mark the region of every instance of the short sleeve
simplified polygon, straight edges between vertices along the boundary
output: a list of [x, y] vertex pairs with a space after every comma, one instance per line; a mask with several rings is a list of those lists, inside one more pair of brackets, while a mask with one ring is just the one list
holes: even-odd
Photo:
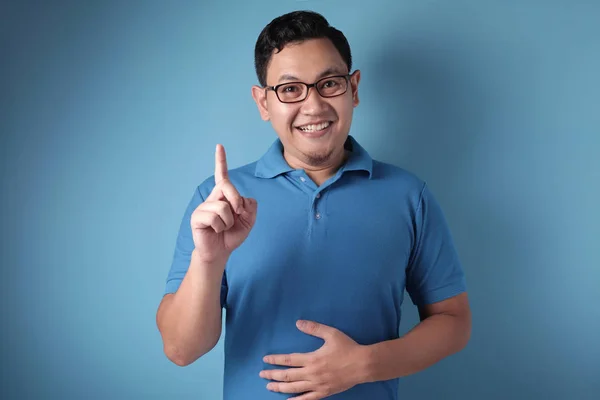
[[447, 299], [466, 291], [466, 282], [462, 266], [457, 253], [446, 219], [440, 206], [426, 184], [424, 184], [414, 221], [416, 237], [406, 273], [406, 289], [413, 303], [418, 306], [434, 303]]
[[[192, 213], [204, 200], [199, 187], [194, 192], [192, 197], [184, 213], [179, 229], [176, 241], [175, 248], [171, 265], [166, 282], [166, 286], [164, 294], [175, 293], [179, 287], [189, 267], [192, 252], [194, 248], [190, 222]], [[228, 287], [226, 276], [224, 273], [221, 286], [221, 307], [225, 306]]]

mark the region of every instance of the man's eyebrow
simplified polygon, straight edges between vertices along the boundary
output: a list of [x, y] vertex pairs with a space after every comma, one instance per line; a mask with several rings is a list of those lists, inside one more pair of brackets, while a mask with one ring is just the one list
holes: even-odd
[[[318, 75], [317, 80], [327, 76], [330, 75], [343, 75], [346, 73], [337, 67], [330, 67], [325, 70]], [[278, 83], [279, 82], [280, 83], [284, 81], [301, 81], [300, 79], [293, 75], [289, 74], [284, 74], [279, 77]]]
[[344, 75], [347, 73], [337, 67], [330, 67], [321, 73], [317, 78], [318, 79], [331, 75]]
[[288, 74], [284, 74], [280, 76], [278, 82], [287, 81], [299, 81], [299, 78], [296, 77], [292, 75]]

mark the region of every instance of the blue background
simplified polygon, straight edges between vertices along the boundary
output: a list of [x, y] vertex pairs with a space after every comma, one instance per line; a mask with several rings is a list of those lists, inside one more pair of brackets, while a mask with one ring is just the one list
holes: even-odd
[[[249, 92], [256, 79], [253, 68], [253, 47], [260, 31], [273, 17], [298, 8], [320, 11], [347, 35], [362, 79], [352, 133], [375, 158], [401, 165], [427, 180], [446, 212], [466, 272], [473, 314], [473, 335], [467, 348], [424, 372], [401, 380], [401, 399], [592, 399], [600, 393], [600, 168], [600, 1], [299, 1], [264, 0], [251, 2], [119, 1], [5, 1], [0, 4], [0, 125], [2, 313], [0, 398], [9, 399], [219, 399], [222, 388], [222, 343], [193, 365], [181, 369], [165, 359], [154, 315], [162, 295], [180, 219], [196, 185], [213, 173], [214, 145], [223, 142], [232, 168], [258, 159], [276, 137], [269, 124], [261, 121]], [[417, 322], [416, 312], [408, 301], [404, 308], [403, 333]]]

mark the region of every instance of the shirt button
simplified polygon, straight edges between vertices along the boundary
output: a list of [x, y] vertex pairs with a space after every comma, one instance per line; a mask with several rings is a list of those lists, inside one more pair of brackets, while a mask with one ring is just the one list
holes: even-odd
[[300, 179], [303, 183], [304, 182], [307, 180], [303, 177], [300, 177]]
[[321, 218], [321, 214], [320, 213], [316, 213], [315, 217], [316, 219], [320, 219]]
[[321, 196], [321, 195], [319, 192], [316, 196], [316, 198], [320, 198]]

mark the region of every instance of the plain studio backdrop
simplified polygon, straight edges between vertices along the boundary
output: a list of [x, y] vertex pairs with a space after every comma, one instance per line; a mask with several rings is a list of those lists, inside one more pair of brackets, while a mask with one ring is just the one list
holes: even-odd
[[[444, 209], [465, 268], [473, 315], [473, 336], [466, 349], [423, 372], [400, 380], [401, 399], [597, 399], [600, 389], [600, 1], [424, 1], [420, 0], [384, 1], [129, 1], [3, 1], [0, 5], [1, 300], [1, 399], [219, 399], [222, 393], [223, 341], [213, 351], [185, 369], [174, 365], [164, 355], [154, 316], [163, 292], [181, 217], [196, 185], [213, 173], [215, 143], [224, 143], [231, 169], [258, 159], [276, 137], [270, 125], [260, 119], [249, 89], [257, 81], [253, 67], [253, 48], [260, 30], [275, 16], [301, 8], [320, 12], [347, 35], [362, 79], [351, 132], [375, 158], [407, 168], [428, 182]], [[407, 298], [403, 310], [402, 333], [417, 324], [417, 313]]]

